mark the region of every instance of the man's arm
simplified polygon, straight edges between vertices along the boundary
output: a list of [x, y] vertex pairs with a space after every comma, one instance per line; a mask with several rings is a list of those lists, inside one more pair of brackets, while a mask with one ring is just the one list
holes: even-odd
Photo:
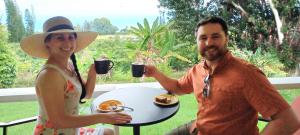
[[153, 66], [146, 65], [145, 68], [145, 76], [150, 77], [154, 77], [163, 87], [164, 88], [170, 92], [176, 94], [180, 95], [181, 94], [185, 94], [181, 92], [181, 88], [178, 85], [178, 81], [175, 79], [170, 78], [161, 72], [157, 70], [157, 68]]
[[272, 120], [265, 128], [262, 132], [261, 135], [291, 135], [300, 128], [300, 122], [299, 118], [297, 118], [296, 114], [291, 107], [287, 109], [286, 110], [272, 116], [271, 115]]
[[271, 117], [271, 121], [260, 134], [265, 135], [290, 135], [297, 130], [300, 126], [300, 122], [295, 113], [286, 101], [269, 81], [263, 72], [259, 69], [253, 65], [248, 65], [248, 68], [244, 71], [247, 72], [247, 78], [245, 78], [245, 83], [247, 88], [244, 92], [246, 98], [253, 107], [254, 108], [265, 117]]

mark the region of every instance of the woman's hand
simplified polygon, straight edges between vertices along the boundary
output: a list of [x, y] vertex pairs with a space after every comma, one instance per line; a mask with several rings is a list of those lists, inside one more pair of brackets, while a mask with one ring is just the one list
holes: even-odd
[[133, 118], [129, 115], [124, 113], [120, 113], [116, 112], [117, 113], [109, 113], [103, 114], [103, 123], [112, 124], [122, 124], [130, 122], [132, 119]]

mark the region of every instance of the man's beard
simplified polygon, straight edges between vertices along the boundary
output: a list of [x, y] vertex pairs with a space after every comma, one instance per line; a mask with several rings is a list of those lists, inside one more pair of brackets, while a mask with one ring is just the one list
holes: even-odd
[[215, 45], [210, 45], [212, 46], [208, 46], [200, 50], [200, 52], [201, 56], [205, 58], [205, 59], [209, 61], [213, 61], [223, 57], [227, 51], [227, 49], [225, 48], [220, 48]]

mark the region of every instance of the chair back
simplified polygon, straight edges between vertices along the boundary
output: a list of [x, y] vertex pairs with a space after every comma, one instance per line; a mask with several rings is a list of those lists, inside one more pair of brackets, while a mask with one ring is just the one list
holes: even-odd
[[[300, 96], [296, 97], [296, 98], [291, 105], [291, 106], [295, 112], [297, 116], [298, 120], [300, 120]], [[292, 135], [300, 135], [300, 129], [299, 129]]]

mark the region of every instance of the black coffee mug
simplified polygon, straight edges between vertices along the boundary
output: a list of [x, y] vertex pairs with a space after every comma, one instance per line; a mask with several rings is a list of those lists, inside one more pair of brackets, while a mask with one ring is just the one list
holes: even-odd
[[132, 63], [131, 67], [132, 71], [132, 76], [135, 77], [142, 77], [145, 72], [145, 65], [144, 64]]
[[111, 60], [105, 59], [101, 59], [103, 60], [95, 60], [94, 62], [97, 75], [98, 74], [104, 74], [108, 73], [109, 70], [113, 68], [114, 64]]

